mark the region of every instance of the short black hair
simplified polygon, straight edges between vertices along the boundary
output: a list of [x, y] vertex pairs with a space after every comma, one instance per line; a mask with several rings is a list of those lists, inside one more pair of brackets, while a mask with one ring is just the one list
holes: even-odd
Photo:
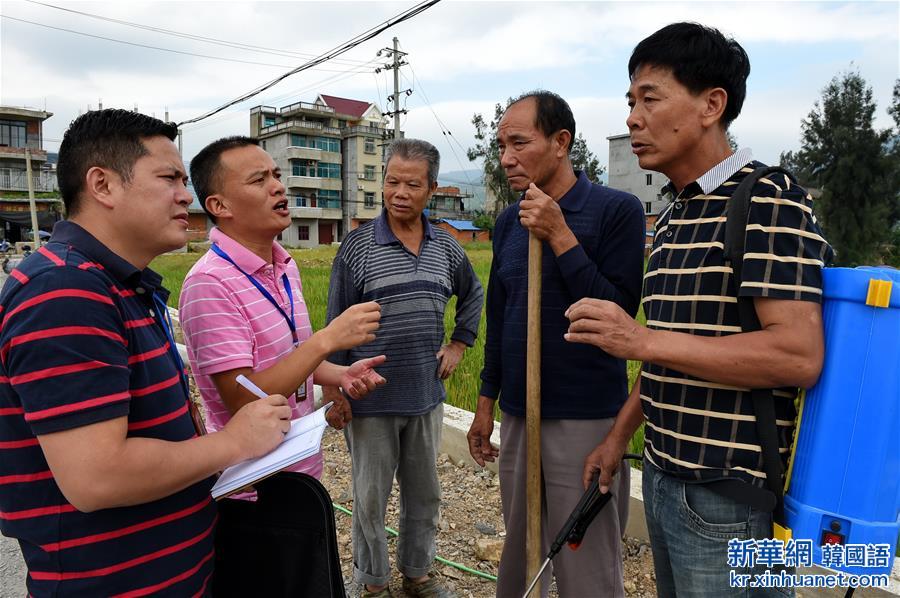
[[173, 141], [177, 135], [177, 126], [140, 113], [119, 109], [104, 109], [85, 113], [74, 120], [65, 133], [59, 149], [57, 168], [58, 185], [68, 217], [74, 215], [79, 211], [79, 195], [84, 188], [86, 172], [94, 167], [110, 168], [127, 182], [131, 180], [135, 162], [141, 157], [149, 153], [142, 140], [161, 135]]
[[721, 120], [725, 130], [739, 114], [746, 96], [746, 81], [750, 73], [750, 62], [747, 54], [740, 44], [731, 38], [727, 38], [717, 29], [690, 22], [680, 22], [667, 25], [643, 40], [634, 48], [628, 64], [628, 72], [630, 79], [641, 66], [665, 67], [671, 70], [674, 78], [696, 95], [709, 88], [721, 87], [727, 92], [727, 102]]
[[385, 152], [385, 172], [391, 160], [395, 156], [404, 160], [422, 160], [426, 162], [427, 166], [427, 181], [429, 188], [436, 183], [439, 174], [440, 166], [440, 155], [438, 150], [430, 143], [424, 140], [409, 138], [400, 138], [392, 142], [387, 148]]
[[229, 136], [215, 141], [204, 147], [192, 160], [190, 166], [190, 178], [199, 201], [203, 209], [211, 220], [215, 222], [215, 216], [209, 212], [206, 206], [206, 198], [216, 193], [216, 189], [220, 182], [221, 155], [228, 150], [248, 146], [259, 146], [259, 140], [246, 136]]
[[523, 94], [513, 100], [508, 107], [530, 98], [534, 98], [536, 105], [536, 119], [535, 126], [548, 138], [562, 129], [569, 130], [571, 138], [567, 151], [571, 152], [576, 133], [576, 125], [573, 113], [567, 102], [558, 94], [545, 90], [534, 90]]

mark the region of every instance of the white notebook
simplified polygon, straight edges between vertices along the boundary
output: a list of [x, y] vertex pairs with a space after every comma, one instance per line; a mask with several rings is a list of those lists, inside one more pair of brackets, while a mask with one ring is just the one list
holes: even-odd
[[239, 463], [225, 469], [212, 488], [211, 494], [214, 499], [223, 498], [313, 455], [319, 451], [324, 430], [327, 425], [325, 414], [334, 403], [328, 403], [314, 412], [292, 421], [290, 429], [280, 444], [273, 450], [264, 456]]

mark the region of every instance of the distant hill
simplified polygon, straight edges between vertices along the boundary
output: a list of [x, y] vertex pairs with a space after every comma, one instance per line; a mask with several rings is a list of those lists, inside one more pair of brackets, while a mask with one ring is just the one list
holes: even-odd
[[[467, 169], [440, 173], [438, 177], [439, 186], [458, 186], [462, 191], [473, 194], [473, 199], [471, 201], [472, 209], [482, 210], [484, 205], [485, 197], [485, 189], [482, 178], [482, 171], [479, 169]], [[608, 172], [604, 172], [600, 177], [601, 183], [607, 186], [608, 182]]]

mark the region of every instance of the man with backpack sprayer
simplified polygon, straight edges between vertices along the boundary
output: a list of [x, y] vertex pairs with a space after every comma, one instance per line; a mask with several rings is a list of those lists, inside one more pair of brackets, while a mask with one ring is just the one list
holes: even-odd
[[[822, 269], [833, 254], [815, 222], [810, 196], [783, 173], [760, 179], [752, 188], [740, 285], [724, 252], [726, 211], [737, 185], [761, 164], [753, 160], [749, 149], [731, 151], [726, 136], [727, 127], [741, 111], [750, 65], [742, 47], [716, 30], [693, 23], [673, 23], [639, 43], [629, 60], [628, 127], [641, 168], [666, 174], [672, 203], [659, 217], [642, 291], [647, 327], [641, 326], [613, 302], [585, 298], [569, 307], [569, 342], [590, 343], [617, 357], [643, 361], [642, 371], [612, 430], [584, 462], [585, 485], [599, 472], [602, 488], [619, 465], [628, 440], [646, 417], [643, 492], [659, 596], [730, 596], [747, 591], [729, 586], [728, 539], [772, 538], [774, 493], [765, 490], [782, 482], [766, 475], [769, 467], [757, 432], [754, 389], [771, 389], [777, 452], [785, 459], [794, 429], [796, 388], [813, 386], [819, 374], [824, 352], [821, 309]], [[760, 329], [747, 332], [737, 307], [741, 297], [751, 298]], [[737, 573], [762, 573], [766, 568], [757, 566]]]

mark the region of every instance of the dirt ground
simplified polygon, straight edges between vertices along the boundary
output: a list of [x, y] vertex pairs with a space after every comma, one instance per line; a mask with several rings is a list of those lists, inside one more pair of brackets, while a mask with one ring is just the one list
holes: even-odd
[[[440, 526], [436, 542], [439, 557], [494, 576], [497, 572], [497, 562], [479, 559], [476, 553], [479, 544], [499, 544], [505, 535], [501, 512], [498, 476], [487, 470], [475, 470], [467, 465], [455, 463], [444, 454], [438, 458], [438, 469], [442, 487], [442, 502]], [[352, 511], [351, 469], [349, 456], [342, 433], [328, 428], [323, 439], [325, 470], [322, 480], [336, 504]], [[627, 537], [622, 545], [625, 567], [625, 595], [632, 597], [655, 597], [655, 584], [649, 545]], [[438, 561], [433, 568], [458, 596], [471, 598], [494, 597], [496, 588], [495, 582]], [[337, 509], [335, 513], [344, 579], [350, 582], [352, 575], [350, 516]], [[396, 483], [388, 506], [387, 525], [396, 530], [398, 523], [398, 498]], [[395, 568], [390, 586], [395, 596], [402, 597], [402, 580]], [[389, 540], [392, 563], [396, 544]], [[348, 584], [348, 590], [359, 592], [353, 584]], [[551, 585], [551, 596], [557, 595]], [[348, 592], [351, 598], [357, 594]]]

